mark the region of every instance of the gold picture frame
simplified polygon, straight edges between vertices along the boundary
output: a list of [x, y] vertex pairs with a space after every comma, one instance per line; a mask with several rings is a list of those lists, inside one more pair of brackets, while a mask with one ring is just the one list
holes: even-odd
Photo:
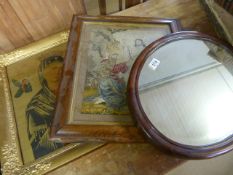
[[[68, 40], [69, 31], [64, 31], [59, 33], [8, 53], [0, 55], [0, 118], [4, 120], [4, 138], [1, 153], [2, 153], [1, 158], [2, 169], [5, 174], [29, 175], [36, 174], [43, 174], [52, 170], [101, 146], [103, 144], [86, 144], [82, 143], [82, 144], [77, 143], [64, 145], [60, 148], [35, 158], [35, 153], [32, 147], [29, 154], [24, 143], [33, 145], [26, 133], [21, 129], [29, 126], [25, 122], [26, 115], [25, 110], [27, 108], [22, 108], [22, 104], [26, 104], [30, 101], [24, 102], [27, 95], [29, 100], [35, 94], [36, 90], [34, 91], [35, 83], [33, 83], [37, 72], [35, 68], [36, 62], [39, 64], [45, 58], [60, 54], [64, 55], [66, 50], [66, 44]], [[29, 76], [28, 80], [24, 79], [22, 81], [13, 79], [15, 77], [25, 76], [27, 74]], [[29, 142], [25, 142], [22, 138], [28, 138]], [[22, 114], [18, 115], [19, 109]], [[46, 129], [47, 132], [50, 129]], [[32, 75], [33, 70], [34, 74]], [[37, 61], [33, 62], [33, 60]], [[46, 143], [50, 141], [46, 141]]]

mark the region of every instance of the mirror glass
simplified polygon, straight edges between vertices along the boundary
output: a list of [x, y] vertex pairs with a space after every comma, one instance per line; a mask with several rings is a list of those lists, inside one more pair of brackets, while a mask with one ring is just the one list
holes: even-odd
[[141, 70], [138, 82], [140, 103], [146, 115], [155, 128], [166, 137], [176, 142], [187, 145], [197, 146], [210, 145], [223, 140], [227, 138], [233, 134], [233, 57], [232, 53], [221, 46], [208, 41], [204, 41], [196, 39], [180, 39], [169, 43], [157, 49], [148, 57]]

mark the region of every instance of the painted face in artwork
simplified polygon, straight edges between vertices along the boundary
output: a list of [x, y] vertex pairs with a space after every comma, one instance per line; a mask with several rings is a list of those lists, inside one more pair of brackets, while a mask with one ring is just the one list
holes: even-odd
[[43, 75], [47, 82], [48, 87], [52, 92], [56, 92], [58, 88], [58, 85], [60, 80], [62, 69], [63, 64], [60, 62], [56, 61], [52, 63], [47, 66], [43, 72]]

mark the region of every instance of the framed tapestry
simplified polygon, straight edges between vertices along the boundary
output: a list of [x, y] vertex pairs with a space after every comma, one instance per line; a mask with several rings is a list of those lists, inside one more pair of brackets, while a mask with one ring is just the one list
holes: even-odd
[[52, 36], [6, 54], [0, 55], [0, 118], [4, 118], [5, 131], [2, 149], [2, 167], [4, 174], [31, 174], [43, 174], [84, 154], [102, 145], [100, 144], [69, 144], [55, 143], [49, 140], [49, 134], [54, 112], [56, 100], [56, 93], [60, 79], [69, 32], [65, 31]]
[[131, 67], [139, 53], [148, 45], [153, 41], [169, 33], [180, 31], [180, 26], [177, 20], [171, 19], [144, 18], [136, 17], [110, 16], [99, 17], [80, 16], [74, 16], [72, 22], [71, 33], [69, 38], [68, 49], [58, 96], [58, 101], [51, 133], [51, 139], [63, 142], [90, 141], [107, 141], [130, 142], [144, 141], [142, 136], [135, 125], [134, 121], [131, 117], [127, 106], [126, 93], [126, 85]]

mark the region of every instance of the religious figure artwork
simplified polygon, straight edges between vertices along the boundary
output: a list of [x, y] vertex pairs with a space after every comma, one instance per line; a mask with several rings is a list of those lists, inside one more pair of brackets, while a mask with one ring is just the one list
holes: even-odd
[[[63, 63], [64, 49], [59, 47], [57, 52], [56, 52], [39, 56], [35, 59], [23, 60], [17, 64], [13, 64], [8, 66], [8, 70], [13, 101], [16, 113], [16, 120], [19, 130], [19, 140], [21, 145], [24, 149], [22, 151], [23, 158], [25, 162], [29, 162], [37, 159], [47, 155], [58, 149], [63, 147], [64, 144], [50, 141], [49, 138], [50, 129], [54, 115], [55, 106], [56, 102], [56, 96], [60, 80]], [[21, 69], [24, 65], [25, 69]]]
[[1, 124], [1, 148], [2, 153], [1, 160], [2, 169], [7, 174], [44, 174], [102, 145], [99, 144], [82, 144], [76, 143], [66, 144], [50, 141], [49, 136], [51, 128], [51, 124], [53, 120], [58, 88], [61, 77], [61, 72], [63, 65], [69, 31], [64, 31], [8, 53], [0, 55], [0, 104]]
[[26, 112], [28, 137], [30, 141], [34, 155], [36, 159], [53, 151], [58, 148], [59, 148], [64, 144], [49, 141], [49, 134], [55, 106], [56, 98], [55, 94], [57, 90], [61, 74], [61, 70], [63, 63], [63, 58], [60, 56], [51, 56], [41, 61], [39, 68], [39, 80], [42, 88], [39, 91], [31, 100], [27, 106]]

